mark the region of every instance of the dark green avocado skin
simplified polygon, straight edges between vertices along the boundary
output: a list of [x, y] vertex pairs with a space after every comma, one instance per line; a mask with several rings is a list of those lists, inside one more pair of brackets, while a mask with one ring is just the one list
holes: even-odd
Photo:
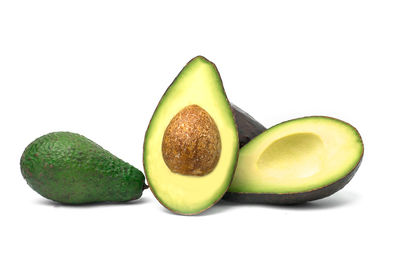
[[287, 205], [291, 205], [304, 203], [310, 201], [321, 199], [329, 196], [335, 193], [344, 187], [353, 177], [361, 164], [362, 156], [358, 163], [355, 167], [351, 172], [341, 179], [335, 182], [324, 187], [307, 192], [297, 193], [280, 194], [264, 193], [244, 193], [228, 192], [224, 195], [224, 199], [237, 202], [246, 203], [264, 204]]
[[140, 198], [145, 187], [143, 173], [129, 164], [116, 157], [92, 141], [81, 135], [68, 132], [55, 132], [43, 136], [32, 142], [24, 151], [20, 161], [21, 172], [30, 187], [44, 197], [55, 201], [67, 204], [81, 204], [99, 202], [122, 202]]
[[239, 138], [240, 148], [242, 147], [254, 138], [268, 129], [266, 128], [247, 113], [235, 105], [231, 103], [231, 107], [237, 126]]

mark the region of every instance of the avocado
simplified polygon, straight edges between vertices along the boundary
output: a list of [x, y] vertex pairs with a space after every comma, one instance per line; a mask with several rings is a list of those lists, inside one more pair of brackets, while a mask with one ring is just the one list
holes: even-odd
[[244, 202], [248, 202], [276, 204], [295, 204], [320, 199], [331, 195], [345, 186], [355, 174], [361, 163], [364, 150], [363, 143], [360, 135], [356, 129], [348, 123], [334, 118], [319, 116], [312, 116], [292, 120], [276, 125], [257, 136], [241, 148], [236, 171], [231, 185], [223, 199]]
[[209, 208], [221, 199], [231, 182], [238, 158], [239, 142], [235, 120], [218, 71], [215, 65], [201, 55], [190, 61], [182, 70], [169, 87], [162, 97], [152, 117], [145, 135], [143, 158], [145, 174], [151, 190], [160, 203], [170, 210], [178, 214], [189, 215], [197, 214]]
[[92, 141], [81, 135], [68, 132], [55, 132], [40, 137], [27, 146], [21, 157], [20, 164], [22, 174], [31, 188], [44, 197], [55, 201], [67, 204], [81, 204], [97, 202], [122, 202], [137, 199], [141, 197], [143, 189], [147, 187], [144, 183], [144, 174], [129, 164], [116, 157]]
[[240, 148], [241, 148], [251, 140], [266, 130], [266, 128], [247, 113], [232, 103], [231, 106], [235, 120], [238, 129], [239, 141]]

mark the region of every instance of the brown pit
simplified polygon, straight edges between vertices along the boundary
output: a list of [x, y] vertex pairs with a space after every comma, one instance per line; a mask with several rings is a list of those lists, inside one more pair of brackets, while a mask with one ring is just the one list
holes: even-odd
[[169, 169], [173, 172], [185, 175], [203, 176], [213, 171], [217, 164], [220, 157], [221, 149], [221, 144], [220, 135], [217, 126], [211, 116], [202, 108], [197, 105], [189, 105], [176, 114], [171, 121], [165, 131], [162, 144], [162, 152], [164, 160]]

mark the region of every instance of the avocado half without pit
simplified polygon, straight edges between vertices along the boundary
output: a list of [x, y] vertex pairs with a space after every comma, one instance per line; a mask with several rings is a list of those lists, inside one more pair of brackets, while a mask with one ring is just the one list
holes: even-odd
[[143, 161], [146, 177], [151, 190], [160, 203], [170, 210], [180, 214], [190, 215], [199, 213], [207, 209], [220, 200], [230, 185], [237, 162], [239, 147], [239, 140], [235, 121], [230, 104], [226, 96], [220, 76], [215, 65], [203, 57], [199, 56], [191, 60], [183, 69], [169, 87], [161, 99], [152, 117], [145, 136]]
[[233, 181], [224, 198], [241, 202], [279, 204], [296, 204], [323, 198], [333, 194], [345, 186], [355, 174], [360, 165], [363, 155], [364, 149], [361, 137], [356, 129], [348, 123], [330, 117], [315, 116], [296, 119], [281, 123], [265, 131], [250, 141], [240, 149], [239, 159]]

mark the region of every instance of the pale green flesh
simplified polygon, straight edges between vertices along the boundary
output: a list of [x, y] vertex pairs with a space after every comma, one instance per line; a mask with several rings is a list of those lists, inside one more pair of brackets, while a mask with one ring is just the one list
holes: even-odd
[[[204, 58], [198, 57], [187, 64], [163, 96], [153, 116], [145, 136], [144, 151], [144, 164], [146, 176], [152, 191], [156, 197], [164, 206], [173, 211], [183, 214], [193, 214], [201, 212], [210, 207], [221, 198], [227, 189], [232, 179], [235, 166], [237, 161], [238, 147], [238, 139], [236, 127], [230, 106], [225, 94], [222, 83], [217, 70], [213, 64]], [[200, 106], [213, 118], [219, 131], [221, 139], [221, 153], [217, 165], [211, 173], [203, 176], [191, 176], [174, 173], [167, 167], [162, 156], [162, 139], [166, 128], [173, 117], [186, 106], [195, 104]]]
[[265, 193], [280, 194], [306, 192], [317, 189], [333, 183], [349, 174], [358, 163], [363, 153], [362, 141], [356, 129], [344, 122], [336, 119], [325, 117], [307, 117], [289, 121], [276, 125], [258, 136], [247, 144], [240, 150], [238, 163], [234, 178], [228, 192], [253, 193]]

